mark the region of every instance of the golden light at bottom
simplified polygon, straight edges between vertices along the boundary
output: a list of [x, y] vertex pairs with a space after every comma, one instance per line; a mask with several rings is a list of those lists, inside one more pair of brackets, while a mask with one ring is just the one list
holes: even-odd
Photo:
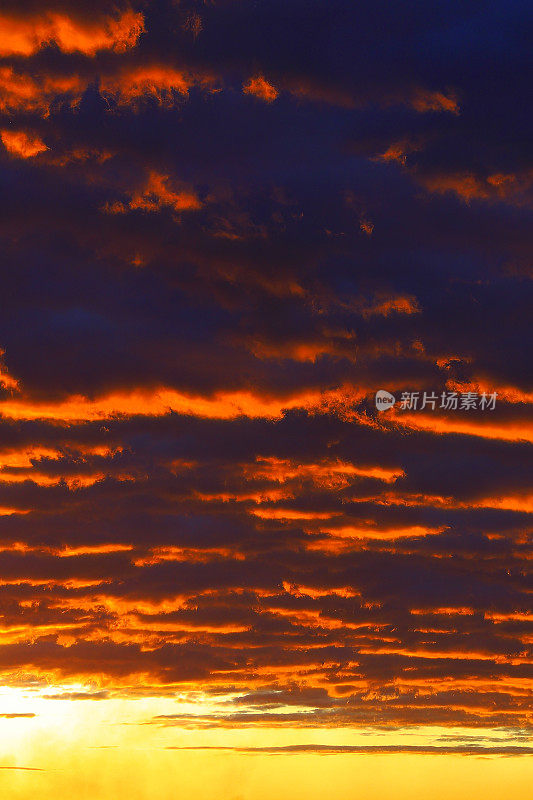
[[[144, 800], [192, 797], [204, 800], [268, 800], [274, 797], [307, 800], [350, 798], [373, 800], [465, 800], [481, 796], [490, 800], [527, 799], [533, 780], [533, 759], [525, 755], [500, 755], [501, 747], [512, 746], [516, 733], [501, 730], [422, 727], [397, 729], [310, 728], [186, 729], [156, 718], [177, 709], [175, 698], [149, 698], [97, 700], [45, 699], [40, 692], [5, 690], [1, 696], [0, 739], [0, 797], [11, 800], [37, 797], [46, 800], [75, 796], [81, 800]], [[479, 754], [441, 752], [447, 747], [478, 741]], [[374, 748], [373, 752], [341, 752], [349, 748]], [[415, 748], [436, 747], [436, 752], [420, 753]], [[380, 752], [379, 748], [398, 748], [400, 752]], [[179, 703], [182, 712], [192, 704]]]

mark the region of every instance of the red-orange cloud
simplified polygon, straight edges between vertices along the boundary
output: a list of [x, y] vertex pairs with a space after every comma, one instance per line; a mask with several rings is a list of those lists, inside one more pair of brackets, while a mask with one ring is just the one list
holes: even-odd
[[279, 93], [275, 86], [268, 81], [261, 75], [257, 75], [249, 80], [248, 83], [243, 86], [243, 93], [250, 94], [269, 103], [274, 101], [278, 97]]
[[46, 151], [48, 149], [40, 137], [34, 134], [20, 130], [13, 130], [5, 129], [0, 131], [0, 138], [4, 146], [9, 153], [14, 156], [27, 159]]
[[100, 50], [110, 50], [123, 51], [134, 46], [144, 29], [144, 19], [142, 15], [129, 9], [116, 16], [109, 16], [88, 20], [46, 10], [31, 17], [10, 15], [6, 13], [0, 14], [0, 56], [30, 56], [47, 44], [54, 43], [63, 51], [67, 53], [79, 52], [91, 56]]

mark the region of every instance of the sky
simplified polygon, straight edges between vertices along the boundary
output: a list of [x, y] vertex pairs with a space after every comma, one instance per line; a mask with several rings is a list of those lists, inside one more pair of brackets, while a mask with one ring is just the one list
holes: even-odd
[[75, 796], [83, 800], [196, 797], [200, 800], [356, 800], [465, 800], [473, 796], [526, 800], [533, 780], [532, 381], [530, 248], [532, 224], [531, 4], [521, 1], [305, 0], [4, 0], [0, 12], [0, 794], [7, 800]]

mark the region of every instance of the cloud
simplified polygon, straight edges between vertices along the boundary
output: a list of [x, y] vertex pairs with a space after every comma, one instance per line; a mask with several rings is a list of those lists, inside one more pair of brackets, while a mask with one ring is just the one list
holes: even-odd
[[12, 719], [29, 718], [33, 718], [37, 715], [33, 713], [18, 713], [13, 712], [9, 713], [0, 713], [0, 718], [5, 719]]
[[119, 201], [110, 205], [106, 205], [105, 210], [109, 213], [125, 213], [129, 210], [138, 210], [150, 212], [156, 212], [165, 207], [169, 207], [177, 212], [189, 210], [196, 210], [201, 207], [201, 203], [194, 191], [186, 190], [176, 192], [168, 186], [169, 177], [152, 171], [148, 176], [146, 183], [141, 191], [132, 195], [125, 205]]
[[0, 137], [4, 146], [9, 153], [20, 158], [32, 158], [46, 151], [47, 147], [39, 137], [23, 131], [1, 130]]
[[527, 197], [530, 192], [533, 174], [527, 173], [523, 175], [503, 174], [496, 174], [479, 177], [471, 173], [455, 174], [447, 174], [439, 175], [429, 175], [422, 180], [428, 191], [439, 193], [453, 193], [465, 202], [476, 200], [517, 203], [528, 202]]
[[[0, 672], [6, 686], [45, 684], [54, 700], [190, 695], [193, 707], [146, 720], [152, 725], [190, 729], [327, 728], [374, 725], [531, 729], [531, 658], [531, 382], [527, 349], [531, 312], [528, 276], [531, 205], [523, 9], [499, 2], [482, 11], [453, 2], [420, 14], [410, 5], [287, 2], [115, 5], [25, 1], [1, 11], [4, 41], [0, 70], [2, 296], [8, 301], [0, 320], [0, 598], [2, 605]], [[494, 410], [376, 410], [375, 391], [498, 393]], [[505, 754], [528, 742], [435, 741], [435, 751]]]
[[507, 745], [499, 746], [474, 746], [460, 745], [445, 747], [426, 745], [362, 745], [358, 746], [340, 745], [300, 744], [275, 747], [208, 747], [170, 747], [166, 749], [185, 750], [211, 750], [252, 754], [288, 755], [309, 754], [317, 755], [376, 754], [396, 753], [422, 755], [465, 755], [482, 757], [493, 756], [528, 756], [533, 754], [533, 748], [526, 746]]
[[249, 82], [243, 86], [243, 92], [253, 95], [267, 102], [273, 102], [278, 96], [278, 90], [262, 76], [258, 75], [257, 77], [251, 78]]
[[102, 16], [91, 19], [69, 14], [51, 7], [29, 17], [20, 13], [20, 8], [14, 7], [12, 11], [6, 10], [0, 16], [0, 36], [2, 40], [0, 47], [0, 56], [31, 56], [43, 46], [53, 43], [66, 53], [80, 52], [87, 55], [94, 55], [98, 50], [111, 49], [122, 51], [134, 46], [143, 30], [143, 15], [126, 8], [115, 16]]

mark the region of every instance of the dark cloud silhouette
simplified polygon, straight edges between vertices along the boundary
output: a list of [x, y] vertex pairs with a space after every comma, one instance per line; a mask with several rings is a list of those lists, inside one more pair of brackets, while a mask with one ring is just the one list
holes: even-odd
[[454, 754], [486, 757], [491, 756], [528, 756], [533, 754], [533, 748], [525, 746], [480, 746], [460, 745], [445, 747], [426, 745], [363, 745], [357, 746], [341, 745], [300, 744], [275, 747], [193, 747], [172, 747], [166, 749], [187, 750], [208, 750], [225, 751], [252, 754], [286, 755], [309, 754], [325, 755], [368, 754], [377, 754], [394, 753], [424, 755], [445, 755]]

